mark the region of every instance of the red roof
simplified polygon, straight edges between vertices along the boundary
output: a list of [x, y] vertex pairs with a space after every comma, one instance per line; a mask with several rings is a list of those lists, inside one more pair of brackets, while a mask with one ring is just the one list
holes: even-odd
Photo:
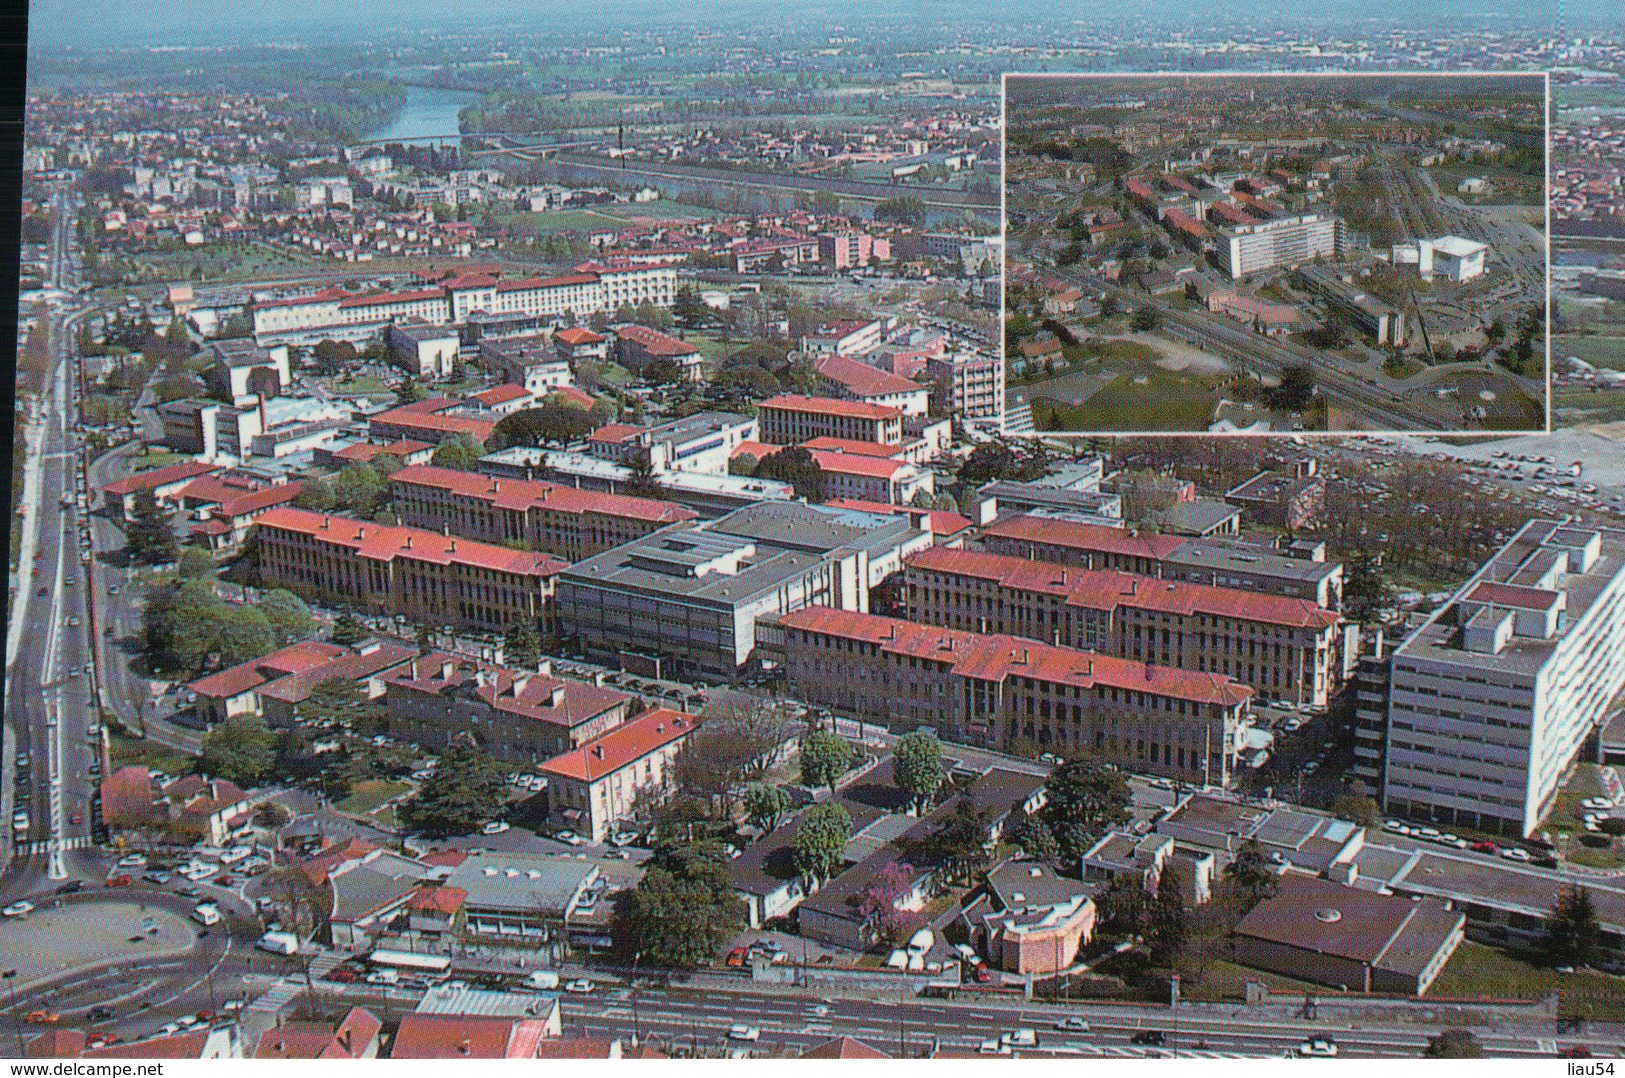
[[584, 409], [591, 409], [596, 402], [591, 395], [575, 386], [562, 386], [551, 389], [548, 393], [548, 397], [558, 396], [563, 398], [567, 403], [572, 404]]
[[434, 886], [419, 889], [408, 902], [408, 909], [412, 911], [436, 913], [451, 916], [461, 909], [468, 896], [468, 890], [452, 886]]
[[811, 456], [823, 471], [831, 473], [890, 480], [896, 478], [901, 473], [913, 467], [906, 462], [892, 459], [839, 452], [811, 451]]
[[391, 1058], [422, 1058], [525, 1059], [536, 1058], [539, 1049], [548, 1037], [547, 1023], [541, 1020], [485, 1017], [481, 1016], [413, 1012], [402, 1017], [391, 1050]]
[[369, 462], [381, 455], [390, 454], [404, 458], [410, 455], [436, 448], [432, 443], [402, 439], [386, 444], [370, 443], [358, 443], [347, 446], [333, 455], [339, 459]]
[[132, 1042], [111, 1045], [98, 1049], [88, 1049], [81, 1053], [80, 1058], [97, 1059], [199, 1059], [207, 1044], [211, 1031], [207, 1028]]
[[367, 1009], [357, 1007], [352, 1009], [336, 1027], [329, 1022], [301, 1021], [285, 1022], [263, 1033], [253, 1053], [255, 1059], [356, 1059], [372, 1047], [382, 1027], [380, 1020]]
[[136, 823], [147, 818], [152, 812], [152, 792], [150, 774], [145, 766], [132, 765], [119, 768], [101, 783], [101, 812], [104, 823], [111, 828]]
[[596, 274], [588, 273], [575, 274], [550, 277], [534, 277], [498, 282], [496, 287], [498, 292], [526, 291], [539, 289], [596, 283], [599, 279]]
[[1550, 610], [1561, 599], [1561, 593], [1551, 590], [1481, 581], [1466, 598], [1470, 601], [1523, 609]]
[[[444, 434], [467, 434], [482, 443], [488, 439], [495, 428], [493, 421], [468, 416], [440, 414], [459, 403], [445, 398], [435, 398], [381, 412], [370, 417], [369, 424], [374, 431], [389, 427], [407, 430], [431, 431]], [[431, 404], [437, 407], [424, 407]]]
[[655, 329], [635, 324], [623, 324], [613, 327], [617, 336], [635, 343], [647, 353], [654, 356], [681, 357], [697, 354], [699, 350], [686, 342]]
[[1188, 617], [1199, 614], [1319, 631], [1338, 623], [1338, 615], [1308, 600], [1202, 584], [1174, 581], [1107, 569], [1086, 569], [979, 551], [934, 547], [907, 558], [908, 568], [994, 582], [1004, 589], [1065, 597], [1067, 606], [1107, 611], [1125, 608], [1155, 611]]
[[414, 692], [431, 696], [454, 693], [469, 693], [504, 715], [549, 724], [568, 731], [627, 704], [631, 695], [615, 689], [586, 682], [561, 679], [531, 671], [523, 671], [436, 651], [390, 672], [384, 677], [390, 693]]
[[430, 465], [413, 465], [396, 472], [391, 478], [392, 483], [431, 488], [478, 500], [500, 508], [522, 511], [539, 509], [568, 514], [594, 514], [663, 524], [697, 518], [697, 512], [674, 502], [574, 488], [545, 481], [498, 478]]
[[534, 396], [531, 392], [520, 385], [503, 384], [473, 395], [471, 399], [478, 401], [487, 407], [491, 407]]
[[1162, 560], [1188, 543], [1188, 539], [1152, 533], [1138, 534], [1127, 529], [1026, 515], [1020, 515], [990, 525], [984, 529], [984, 536], [1017, 540], [1068, 548], [1156, 560]]
[[791, 394], [783, 394], [759, 403], [759, 409], [814, 413], [876, 420], [898, 418], [903, 414], [900, 408], [859, 401]]
[[557, 331], [554, 335], [554, 340], [572, 347], [601, 343], [607, 338], [588, 329], [577, 327], [572, 327]]
[[541, 767], [541, 772], [582, 781], [593, 781], [615, 772], [688, 735], [701, 723], [698, 717], [670, 709], [660, 708], [648, 712], [614, 729], [604, 736], [550, 760]]
[[846, 1036], [839, 1036], [810, 1047], [801, 1053], [799, 1058], [808, 1059], [890, 1059], [889, 1055], [859, 1040]]
[[978, 634], [824, 606], [814, 606], [781, 616], [780, 623], [787, 629], [871, 643], [885, 652], [939, 664], [949, 664], [957, 676], [998, 683], [1014, 676], [1091, 689], [1097, 685], [1159, 695], [1198, 703], [1231, 705], [1245, 702], [1254, 692], [1226, 675], [1183, 670], [1112, 657], [1008, 635]]
[[923, 391], [926, 387], [910, 380], [840, 355], [829, 355], [816, 362], [817, 373], [822, 377], [839, 384], [858, 397], [868, 398]]
[[278, 529], [312, 537], [327, 544], [348, 548], [354, 555], [376, 561], [390, 561], [397, 558], [444, 565], [454, 564], [530, 576], [552, 577], [568, 566], [567, 562], [552, 555], [511, 549], [415, 528], [382, 525], [337, 515], [325, 514], [283, 506], [268, 511], [255, 522], [260, 529]]
[[536, 1059], [606, 1059], [615, 1058], [620, 1042], [616, 1039], [572, 1037], [546, 1041], [537, 1048]]
[[367, 295], [353, 295], [340, 300], [338, 305], [342, 308], [350, 308], [381, 305], [388, 305], [444, 299], [444, 293], [438, 288], [398, 292], [389, 292]]
[[220, 518], [236, 518], [250, 515], [271, 506], [294, 501], [302, 489], [304, 483], [297, 481], [280, 484], [256, 484], [246, 491], [237, 486], [217, 482], [215, 477], [204, 477], [189, 484], [178, 493], [178, 497], [213, 506], [213, 512]]
[[759, 461], [780, 451], [783, 446], [749, 440], [745, 440], [737, 444], [730, 452], [730, 461], [748, 455]]
[[903, 452], [902, 446], [853, 439], [822, 436], [801, 443], [803, 447], [809, 449], [885, 458], [900, 458]]
[[110, 483], [102, 489], [105, 495], [119, 497], [143, 490], [151, 490], [217, 471], [217, 466], [191, 461], [185, 461], [158, 468], [142, 471]]
[[648, 427], [618, 423], [608, 423], [594, 430], [589, 436], [589, 441], [607, 444], [623, 444], [648, 431]]
[[281, 677], [323, 665], [349, 653], [346, 647], [317, 641], [304, 641], [204, 677], [189, 684], [187, 688], [201, 696], [229, 699]]

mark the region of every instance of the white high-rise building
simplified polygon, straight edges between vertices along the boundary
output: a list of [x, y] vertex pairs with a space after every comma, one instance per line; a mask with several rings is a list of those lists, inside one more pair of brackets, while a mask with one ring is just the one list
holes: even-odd
[[1384, 804], [1391, 812], [1527, 836], [1552, 808], [1563, 780], [1625, 683], [1625, 533], [1536, 519], [1528, 524], [1445, 604], [1395, 650], [1390, 667], [1383, 786]]
[[1332, 257], [1337, 251], [1337, 218], [1329, 215], [1310, 214], [1219, 229], [1214, 253], [1220, 267], [1234, 280], [1252, 273], [1275, 268], [1300, 265], [1321, 256]]

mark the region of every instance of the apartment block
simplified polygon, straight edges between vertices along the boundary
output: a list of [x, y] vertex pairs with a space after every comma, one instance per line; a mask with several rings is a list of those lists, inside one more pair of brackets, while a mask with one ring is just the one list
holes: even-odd
[[1383, 773], [1383, 801], [1392, 812], [1525, 836], [1532, 833], [1550, 811], [1582, 749], [1603, 722], [1625, 683], [1625, 533], [1538, 519], [1529, 522], [1446, 603], [1395, 649], [1389, 668], [1387, 741]]
[[1338, 615], [1305, 600], [1107, 570], [1090, 570], [971, 550], [936, 547], [908, 559], [906, 571], [907, 607], [910, 619], [971, 632], [1010, 634], [1131, 660], [1226, 675], [1249, 686], [1262, 698], [1324, 707], [1340, 682], [1342, 638]]
[[449, 625], [499, 633], [518, 621], [534, 624], [547, 618], [557, 576], [569, 564], [551, 555], [520, 551], [416, 528], [383, 525], [340, 516], [278, 506], [257, 519], [258, 572], [265, 587], [283, 587], [371, 614], [401, 615], [419, 624]]
[[401, 525], [438, 530], [489, 543], [518, 542], [572, 561], [583, 559], [675, 523], [696, 519], [697, 512], [672, 502], [580, 489], [551, 482], [501, 478], [429, 465], [417, 465], [400, 470], [391, 477], [391, 503]]
[[931, 405], [938, 414], [955, 414], [968, 419], [1001, 417], [1004, 412], [1005, 384], [1003, 360], [999, 357], [965, 352], [929, 357], [924, 365], [931, 382]]
[[1332, 257], [1336, 252], [1337, 218], [1327, 215], [1310, 214], [1219, 229], [1216, 237], [1214, 255], [1219, 267], [1233, 279], [1266, 270], [1299, 265], [1321, 257]]
[[790, 689], [803, 699], [854, 717], [907, 727], [930, 725], [956, 741], [1003, 748], [1023, 739], [1059, 753], [1089, 751], [1109, 763], [1192, 782], [1227, 785], [1235, 769], [1244, 731], [1250, 724], [1251, 689], [1226, 675], [1191, 671], [1117, 658], [1008, 635], [967, 632], [825, 606], [813, 606], [758, 624], [763, 654], [780, 663]]
[[820, 437], [828, 437], [895, 445], [902, 444], [902, 410], [895, 407], [852, 400], [785, 394], [758, 403], [759, 437], [764, 442], [777, 445], [799, 444]]
[[1306, 599], [1333, 611], [1341, 608], [1344, 571], [1341, 563], [1324, 561], [1324, 549], [1318, 544], [1290, 547], [1291, 556], [1235, 540], [1179, 537], [1029, 514], [996, 521], [983, 530], [982, 546], [990, 552], [1094, 569], [1112, 569], [1162, 578]]

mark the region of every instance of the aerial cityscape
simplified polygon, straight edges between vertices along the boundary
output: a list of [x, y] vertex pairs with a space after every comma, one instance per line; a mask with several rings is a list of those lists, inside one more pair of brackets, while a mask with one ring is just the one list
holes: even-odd
[[30, 27], [0, 815], [0, 1051], [14, 1059], [930, 1059], [1569, 1058], [1625, 1055], [1625, 26], [1589, 0], [1491, 16], [1453, 0], [1406, 5], [1008, 5], [623, 6], [252, 3], [35, 4]]
[[1465, 431], [1546, 428], [1545, 80], [1519, 76], [1058, 77], [1010, 75], [1006, 87], [1007, 366], [1012, 400], [1028, 404], [1039, 431]]

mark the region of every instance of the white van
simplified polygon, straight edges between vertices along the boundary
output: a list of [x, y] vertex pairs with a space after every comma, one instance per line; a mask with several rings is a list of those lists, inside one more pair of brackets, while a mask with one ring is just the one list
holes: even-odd
[[293, 955], [299, 952], [299, 941], [296, 935], [290, 932], [278, 931], [267, 931], [255, 945], [260, 949], [271, 953], [283, 955]]
[[534, 970], [527, 976], [524, 983], [525, 987], [537, 990], [555, 990], [559, 987], [560, 979], [556, 972], [548, 970]]
[[210, 926], [220, 923], [223, 919], [219, 908], [211, 903], [202, 903], [195, 907], [192, 913], [192, 918], [205, 926]]

